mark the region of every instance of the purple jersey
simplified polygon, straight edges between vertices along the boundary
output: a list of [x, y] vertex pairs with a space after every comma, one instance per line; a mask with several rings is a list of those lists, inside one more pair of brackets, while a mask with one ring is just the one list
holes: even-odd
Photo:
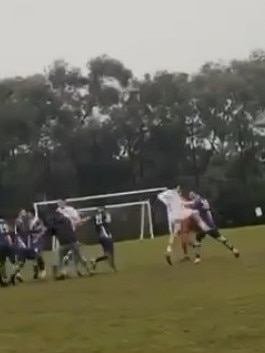
[[207, 199], [201, 197], [197, 197], [194, 202], [194, 208], [198, 211], [201, 218], [206, 224], [206, 225], [212, 229], [216, 229], [217, 227], [213, 219], [209, 202], [208, 203]]

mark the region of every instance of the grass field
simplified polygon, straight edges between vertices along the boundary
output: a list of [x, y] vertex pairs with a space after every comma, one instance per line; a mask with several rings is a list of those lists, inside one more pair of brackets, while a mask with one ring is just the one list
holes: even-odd
[[[167, 238], [161, 238], [151, 241], [122, 243], [117, 245], [117, 256], [120, 273], [116, 274], [108, 273], [107, 267], [101, 266], [102, 272], [91, 278], [74, 279], [61, 282], [25, 283], [14, 288], [1, 289], [1, 295], [0, 353], [37, 353], [41, 352], [50, 353], [172, 353], [224, 353], [237, 352], [244, 353], [265, 352], [265, 227], [232, 230], [225, 233], [242, 252], [242, 257], [237, 261], [219, 244], [207, 239], [203, 248], [204, 260], [199, 266], [189, 263], [177, 264], [173, 267], [167, 266], [162, 258]], [[94, 254], [100, 248], [90, 248], [89, 253]]]

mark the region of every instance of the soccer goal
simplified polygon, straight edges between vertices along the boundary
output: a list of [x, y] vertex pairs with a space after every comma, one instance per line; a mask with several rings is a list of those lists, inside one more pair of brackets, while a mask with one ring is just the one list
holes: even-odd
[[[114, 238], [119, 241], [126, 239], [138, 239], [142, 240], [146, 238], [154, 239], [153, 217], [152, 206], [152, 200], [156, 199], [158, 193], [166, 189], [164, 186], [159, 188], [155, 188], [108, 194], [94, 195], [67, 199], [67, 203], [75, 208], [80, 214], [83, 217], [93, 216], [98, 207], [104, 206], [111, 215], [112, 221], [112, 226]], [[80, 227], [78, 231], [78, 236], [81, 242], [84, 243], [95, 240], [94, 228], [92, 222], [88, 221], [85, 225]], [[36, 202], [34, 206], [36, 214], [39, 215], [45, 213], [49, 213], [49, 210], [60, 200], [51, 200], [49, 201]], [[54, 240], [51, 248], [54, 250], [58, 246]]]

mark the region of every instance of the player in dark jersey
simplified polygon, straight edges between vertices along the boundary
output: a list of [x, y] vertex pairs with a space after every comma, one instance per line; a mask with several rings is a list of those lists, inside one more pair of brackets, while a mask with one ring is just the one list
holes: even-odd
[[226, 248], [232, 252], [237, 259], [240, 255], [239, 251], [231, 244], [229, 242], [226, 237], [221, 234], [213, 218], [209, 202], [204, 198], [198, 195], [191, 191], [189, 196], [193, 203], [192, 206], [194, 209], [198, 211], [199, 217], [197, 220], [197, 224], [199, 229], [196, 235], [196, 240], [194, 244], [195, 250], [195, 263], [199, 263], [201, 260], [201, 253], [200, 255], [201, 243], [205, 236], [207, 235], [218, 241], [223, 244]]
[[116, 272], [116, 269], [114, 255], [114, 245], [111, 230], [110, 228], [111, 224], [111, 216], [104, 207], [98, 209], [93, 219], [95, 228], [99, 243], [102, 247], [103, 251], [103, 255], [91, 260], [91, 264], [94, 271], [98, 263], [103, 261], [107, 261], [114, 272]]
[[34, 261], [33, 266], [33, 278], [36, 279], [40, 278], [42, 279], [46, 278], [45, 263], [44, 259], [42, 255], [43, 248], [44, 236], [46, 232], [46, 229], [42, 221], [42, 220], [37, 217], [36, 216], [34, 210], [30, 210], [28, 213], [29, 222], [30, 240], [30, 248], [33, 252], [34, 256], [33, 261]]
[[59, 265], [58, 263], [59, 271], [59, 276], [56, 276], [56, 279], [63, 279], [67, 278], [66, 270], [64, 264], [64, 257], [70, 250], [73, 254], [73, 258], [76, 270], [78, 276], [83, 276], [82, 272], [79, 269], [79, 264], [85, 269], [88, 274], [90, 273], [85, 258], [81, 255], [80, 248], [76, 235], [75, 231], [72, 226], [72, 224], [68, 217], [67, 217], [62, 214], [57, 210], [46, 224], [47, 228], [46, 234], [50, 236], [55, 236], [59, 243], [58, 255], [59, 259]]
[[[15, 286], [15, 280], [16, 276], [20, 273], [20, 265], [17, 261], [16, 254], [17, 256], [17, 249], [13, 240], [12, 241], [12, 237], [15, 238], [15, 234], [10, 229], [6, 221], [0, 218], [0, 285], [4, 287], [11, 283]], [[7, 278], [6, 270], [5, 265], [6, 267], [6, 260], [8, 259], [12, 265], [12, 271], [10, 279]]]
[[29, 221], [28, 213], [27, 213], [26, 209], [21, 209], [17, 218], [15, 222], [15, 231], [18, 235], [19, 233], [20, 238], [25, 245], [25, 246], [29, 245], [30, 240]]

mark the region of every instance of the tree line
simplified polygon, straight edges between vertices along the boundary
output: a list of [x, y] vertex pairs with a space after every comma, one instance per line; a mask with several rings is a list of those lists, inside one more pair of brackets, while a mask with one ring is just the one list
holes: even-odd
[[34, 200], [111, 192], [156, 186], [165, 186], [179, 183], [198, 190], [212, 199], [223, 222], [243, 224], [256, 222], [253, 209], [257, 206], [265, 204], [264, 162], [265, 158], [263, 123], [265, 107], [265, 51], [256, 49], [246, 60], [233, 60], [227, 64], [211, 62], [207, 63], [196, 74], [162, 71], [139, 78], [119, 60], [103, 55], [89, 61], [84, 71], [61, 60], [55, 61], [45, 72], [26, 77], [15, 77], [0, 80], [0, 211], [3, 216], [13, 215], [19, 207], [30, 204]]

